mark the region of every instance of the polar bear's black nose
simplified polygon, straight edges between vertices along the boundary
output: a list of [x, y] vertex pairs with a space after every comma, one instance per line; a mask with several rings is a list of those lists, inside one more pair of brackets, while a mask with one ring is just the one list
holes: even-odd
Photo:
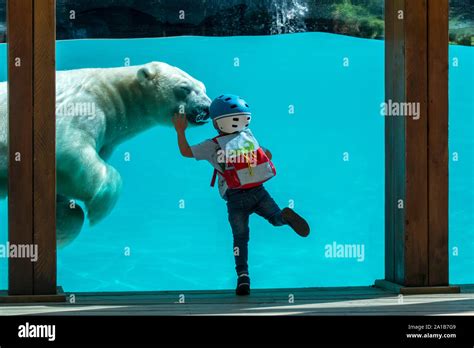
[[210, 108], [209, 106], [205, 108], [204, 107], [203, 113], [205, 114], [206, 118], [206, 120], [209, 119], [210, 113]]
[[206, 107], [197, 112], [193, 115], [189, 115], [188, 117], [190, 121], [196, 124], [202, 124], [206, 123], [209, 119], [210, 111], [209, 107]]

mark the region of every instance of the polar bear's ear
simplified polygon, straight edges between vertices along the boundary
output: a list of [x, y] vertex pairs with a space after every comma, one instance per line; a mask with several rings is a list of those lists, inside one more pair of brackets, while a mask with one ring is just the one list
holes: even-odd
[[153, 79], [155, 75], [156, 74], [151, 71], [150, 67], [149, 67], [146, 66], [139, 69], [137, 75], [138, 81], [142, 84], [146, 83]]

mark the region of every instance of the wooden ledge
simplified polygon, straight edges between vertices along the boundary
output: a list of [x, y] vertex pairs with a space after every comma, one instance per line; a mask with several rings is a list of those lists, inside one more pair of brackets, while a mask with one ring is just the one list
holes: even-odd
[[437, 286], [415, 287], [409, 287], [401, 285], [385, 280], [375, 280], [375, 286], [392, 292], [404, 295], [434, 294], [447, 294], [460, 293], [460, 286]]
[[57, 294], [45, 295], [8, 295], [8, 291], [0, 291], [0, 304], [5, 304], [5, 303], [9, 304], [14, 303], [16, 304], [21, 303], [62, 303], [66, 302], [66, 296], [63, 291], [62, 287], [57, 287]]

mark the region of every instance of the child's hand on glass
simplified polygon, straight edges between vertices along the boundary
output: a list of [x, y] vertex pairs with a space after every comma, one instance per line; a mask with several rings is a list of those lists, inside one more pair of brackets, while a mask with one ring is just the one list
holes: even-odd
[[184, 132], [188, 126], [188, 121], [186, 117], [186, 114], [176, 113], [175, 114], [172, 119], [174, 126], [177, 132]]

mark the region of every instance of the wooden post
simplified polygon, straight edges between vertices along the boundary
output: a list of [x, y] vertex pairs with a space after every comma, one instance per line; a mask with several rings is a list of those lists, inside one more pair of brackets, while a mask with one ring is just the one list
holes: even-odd
[[449, 23], [448, 0], [435, 2], [431, 1], [428, 8], [428, 47], [430, 54], [428, 64], [428, 111], [429, 117], [428, 140], [428, 158], [429, 178], [428, 185], [429, 219], [428, 225], [429, 231], [429, 242], [428, 246], [430, 263], [429, 280], [431, 286], [444, 285], [449, 284], [448, 213], [448, 168], [449, 164], [448, 143], [448, 61], [448, 45], [440, 45], [439, 42], [448, 42], [449, 38], [447, 27]]
[[[37, 262], [33, 261], [29, 258], [13, 258], [9, 260], [9, 296], [11, 301], [18, 302], [19, 295], [25, 301], [62, 301], [65, 297], [57, 295], [56, 278], [56, 229], [55, 126], [55, 0], [9, 0], [7, 4], [8, 46], [9, 131], [9, 243], [17, 245], [31, 245], [37, 248]], [[2, 297], [0, 302], [9, 301], [7, 297]]]
[[55, 0], [46, 0], [38, 1], [33, 0], [34, 4], [34, 66], [33, 70], [34, 94], [33, 112], [34, 118], [33, 140], [34, 158], [34, 183], [33, 200], [34, 222], [34, 241], [38, 248], [39, 253], [38, 260], [34, 265], [34, 295], [56, 294], [56, 165], [56, 107], [55, 46], [56, 24]]
[[[33, 126], [33, 6], [32, 0], [10, 0], [7, 2], [8, 62], [9, 124], [9, 180], [8, 205], [9, 227], [9, 242], [16, 245], [23, 244], [33, 244], [33, 140], [32, 136]], [[33, 293], [33, 264], [29, 259], [9, 259], [9, 295], [27, 295]]]
[[394, 103], [416, 103], [420, 115], [387, 116], [385, 125], [386, 145], [385, 233], [386, 240], [385, 257], [385, 280], [376, 281], [376, 285], [405, 293], [459, 292], [459, 287], [449, 287], [448, 266], [448, 21], [449, 5], [448, 0], [385, 0], [386, 42], [386, 101]]

